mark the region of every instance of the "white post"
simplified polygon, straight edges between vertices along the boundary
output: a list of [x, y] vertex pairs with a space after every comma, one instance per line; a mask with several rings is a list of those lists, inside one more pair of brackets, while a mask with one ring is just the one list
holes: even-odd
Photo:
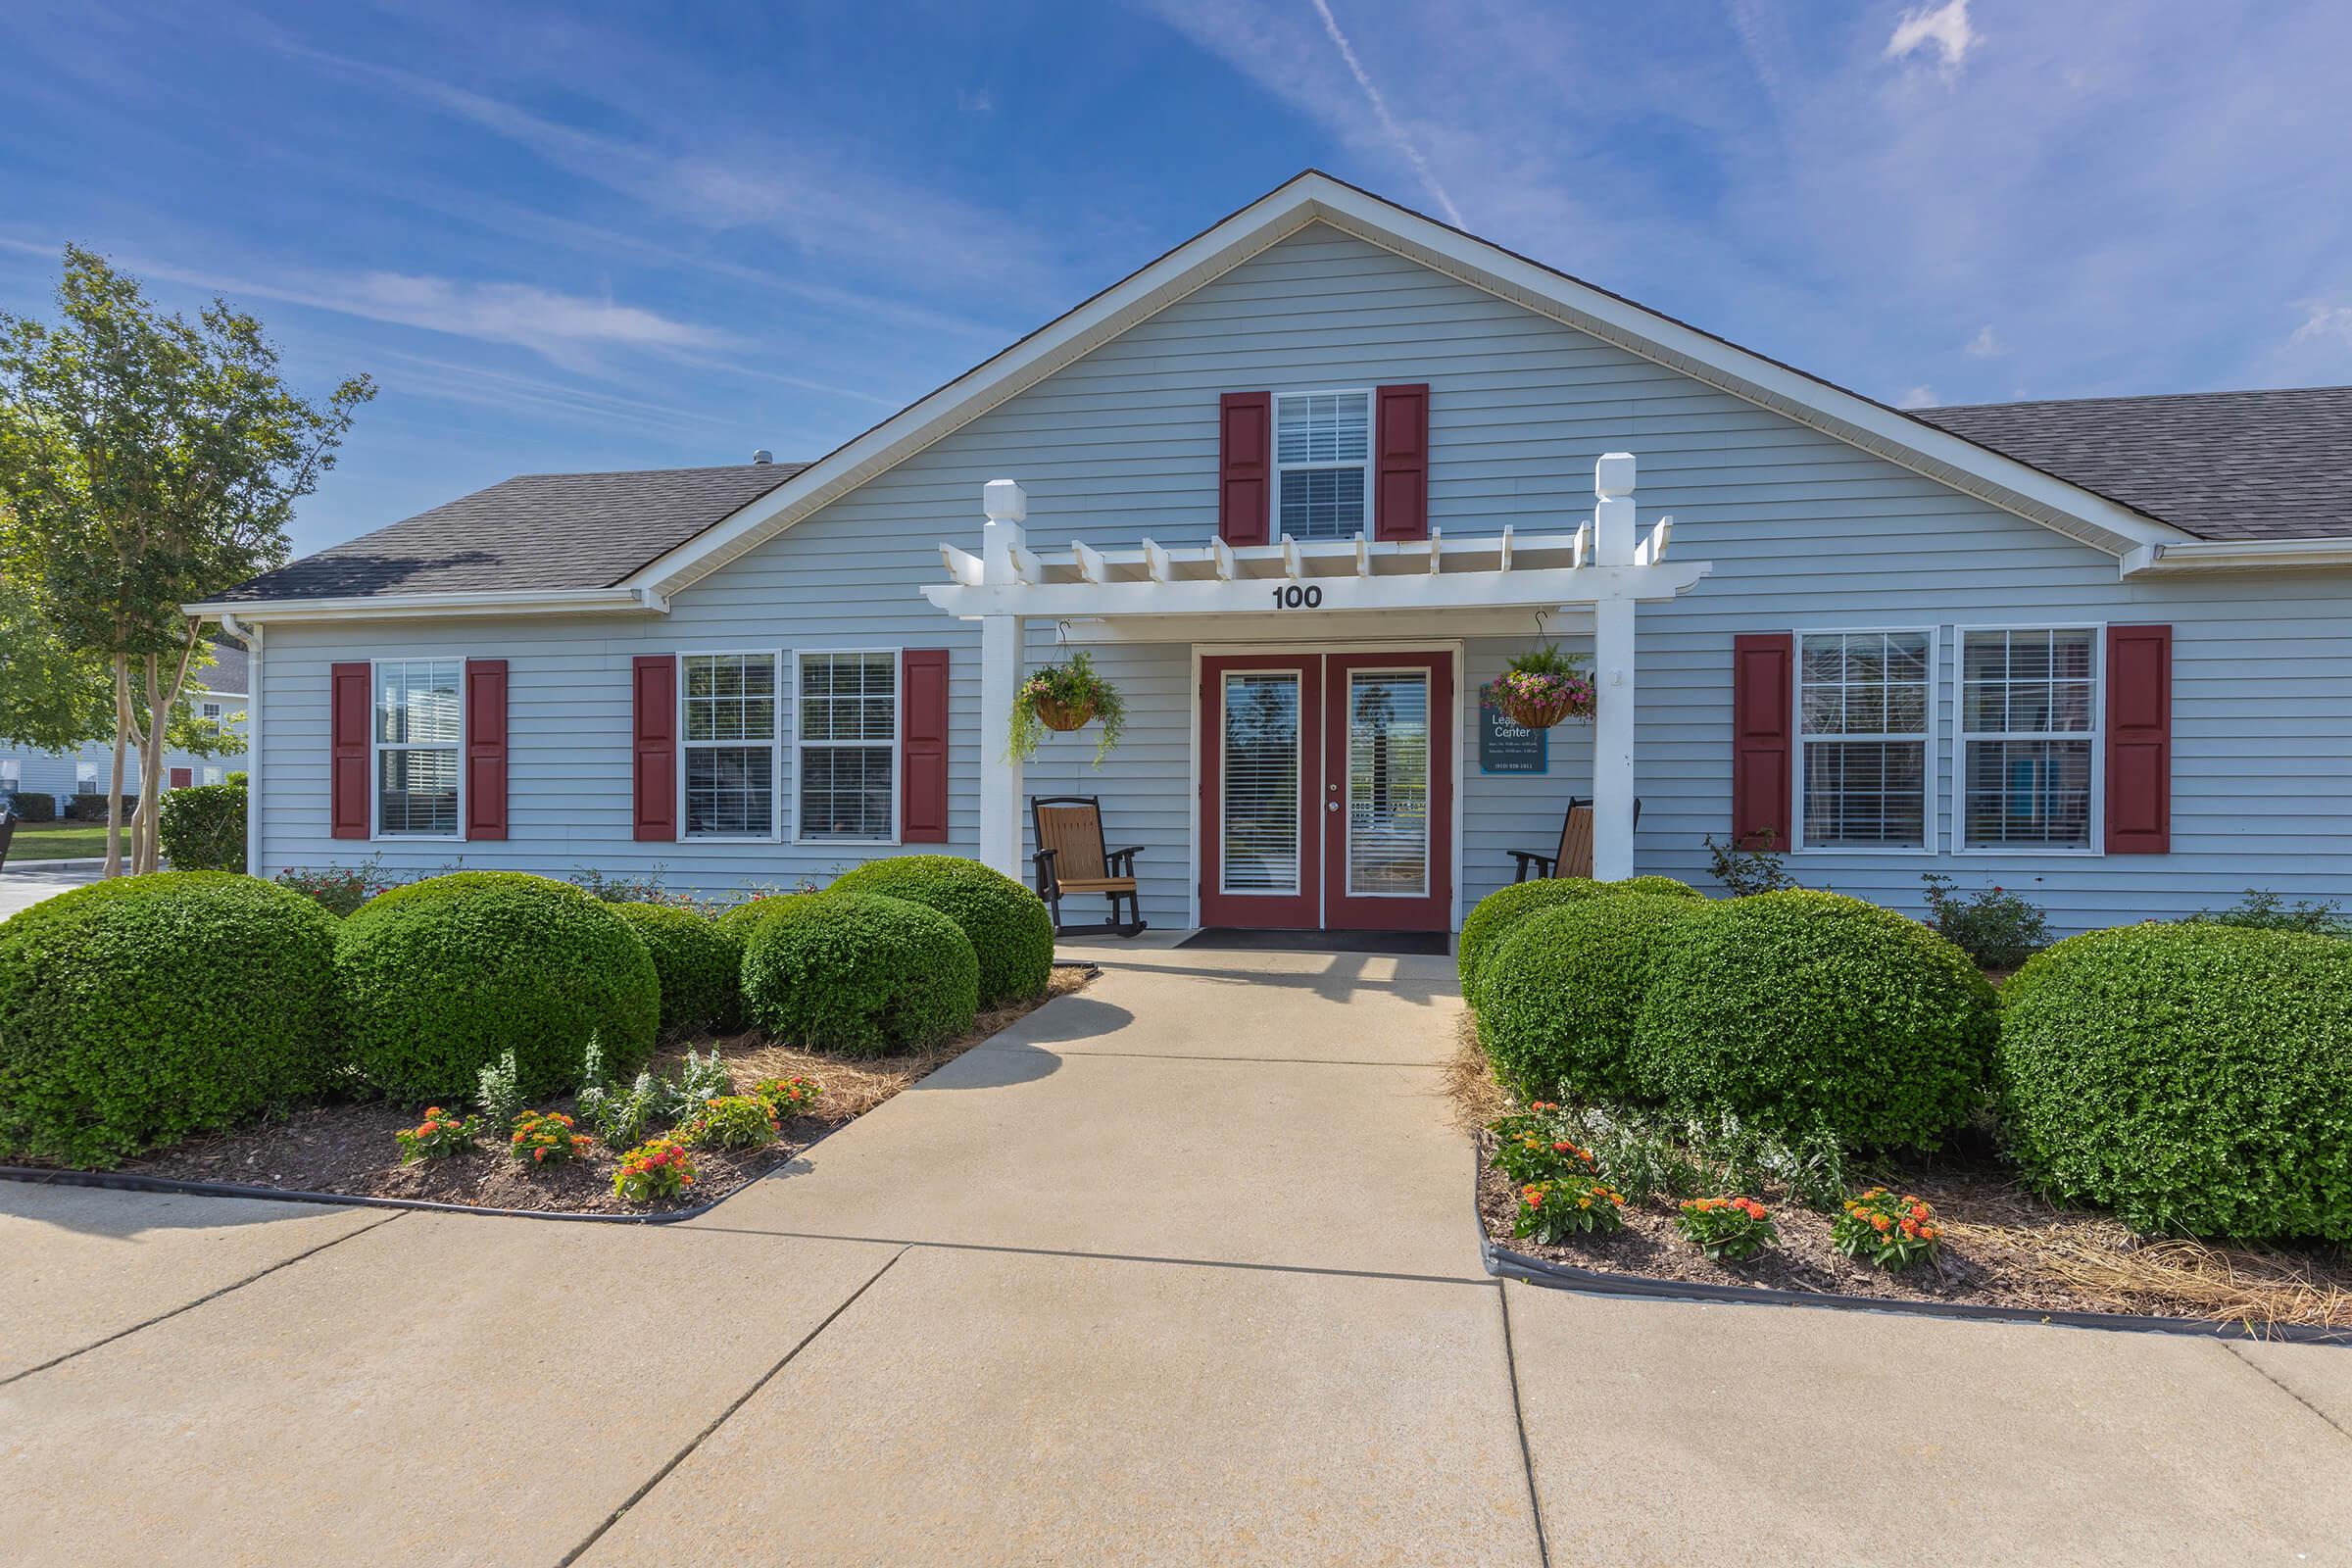
[[[1633, 874], [1636, 698], [1636, 601], [1613, 596], [1595, 603], [1594, 674], [1596, 697], [1592, 766], [1594, 850], [1592, 874], [1600, 881], [1620, 880]], [[1635, 457], [1626, 453], [1608, 453], [1595, 463], [1595, 562], [1602, 566], [1632, 565], [1636, 548]]]
[[[1007, 750], [1012, 706], [1021, 676], [1024, 620], [1016, 614], [993, 613], [982, 616], [981, 737], [979, 859], [1005, 874], [1020, 880], [1022, 765]], [[992, 480], [984, 486], [985, 526], [982, 559], [983, 583], [1007, 586], [1019, 581], [1013, 552], [1025, 547], [1026, 493], [1012, 480]]]

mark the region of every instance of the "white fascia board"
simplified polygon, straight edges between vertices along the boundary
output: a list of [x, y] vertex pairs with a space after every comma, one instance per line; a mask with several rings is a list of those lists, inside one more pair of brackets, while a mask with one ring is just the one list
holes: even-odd
[[[1664, 601], [1686, 591], [1710, 572], [1711, 563], [1693, 562], [1643, 566], [1587, 567], [1314, 579], [1325, 591], [1319, 609], [1285, 612], [1303, 622], [1334, 615], [1432, 610], [1486, 610], [1512, 606], [1545, 608], [1590, 604], [1605, 600]], [[1156, 582], [1005, 584], [975, 587], [958, 584], [928, 584], [921, 592], [934, 606], [961, 619], [1000, 614], [1054, 618], [1259, 613], [1276, 610], [1270, 599], [1287, 585], [1275, 578]]]
[[2208, 572], [2280, 569], [2344, 568], [2352, 565], [2352, 538], [2235, 540], [2188, 540], [2138, 547], [2125, 555], [2119, 566], [2122, 577]]
[[229, 617], [244, 623], [267, 623], [560, 614], [667, 613], [667, 603], [661, 595], [626, 586], [589, 589], [546, 590], [493, 590], [266, 601], [196, 603], [182, 606], [182, 613], [207, 619]]

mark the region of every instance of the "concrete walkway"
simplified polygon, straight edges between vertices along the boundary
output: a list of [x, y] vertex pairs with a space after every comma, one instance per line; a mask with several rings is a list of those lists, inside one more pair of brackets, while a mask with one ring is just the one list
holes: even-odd
[[2352, 1352], [1823, 1312], [1596, 1299], [1492, 1281], [1481, 1272], [1469, 1201], [1471, 1155], [1441, 1096], [1457, 1007], [1446, 960], [1122, 950], [1094, 988], [1054, 1004], [704, 1217], [645, 1228], [0, 1187], [0, 1480], [10, 1555], [81, 1563], [2048, 1563], [2352, 1561]]
[[99, 880], [99, 862], [86, 863], [77, 861], [24, 862], [13, 861], [6, 869], [0, 869], [0, 920], [62, 892]]

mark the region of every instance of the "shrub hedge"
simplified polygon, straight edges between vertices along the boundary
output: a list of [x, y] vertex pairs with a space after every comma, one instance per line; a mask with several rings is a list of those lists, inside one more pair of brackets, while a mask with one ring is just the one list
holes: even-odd
[[1718, 907], [1701, 899], [1631, 892], [1576, 901], [1532, 914], [1518, 922], [1485, 961], [1479, 1036], [1500, 1077], [1532, 1100], [1569, 1092], [1581, 1098], [1645, 1102], [1658, 1099], [1657, 1091], [1636, 1069], [1633, 1046], [1637, 1020], [1658, 970], [1695, 924], [1714, 917]]
[[889, 896], [852, 891], [798, 898], [753, 924], [742, 968], [745, 1007], [753, 1022], [788, 1042], [856, 1055], [924, 1048], [968, 1029], [977, 1008], [979, 964], [972, 944], [949, 917], [925, 906]]
[[2247, 1239], [2352, 1238], [2352, 944], [2333, 937], [2195, 923], [2126, 926], [2067, 939], [2030, 960], [2003, 988], [1996, 1087], [2012, 1152], [2036, 1185], [2055, 1199], [2102, 1204], [2139, 1229]]
[[471, 1097], [480, 1068], [514, 1051], [520, 1094], [531, 1099], [576, 1086], [590, 1033], [600, 1033], [607, 1074], [626, 1079], [650, 1060], [661, 1014], [662, 993], [653, 957], [634, 926], [609, 906], [568, 884], [519, 873], [466, 871], [431, 878], [374, 896], [343, 921], [335, 950], [335, 969], [352, 1060], [370, 1081], [398, 1101]]
[[244, 785], [221, 784], [175, 788], [164, 796], [158, 830], [161, 849], [175, 870], [244, 871], [247, 860], [246, 839], [248, 791]]
[[1457, 947], [1457, 967], [1462, 995], [1473, 1007], [1480, 1005], [1479, 975], [1483, 961], [1512, 931], [1520, 921], [1541, 910], [1609, 893], [1637, 893], [1694, 899], [1705, 897], [1682, 882], [1659, 876], [1642, 876], [1611, 884], [1585, 878], [1544, 878], [1509, 885], [1485, 898], [1466, 915]]
[[1993, 992], [1965, 954], [1916, 921], [1861, 901], [1824, 892], [1789, 890], [1728, 901], [1689, 932], [1657, 973], [1636, 1027], [1637, 1070], [1673, 1103], [1702, 1115], [1730, 1111], [1774, 1130], [1798, 1136], [1824, 1128], [1854, 1148], [1928, 1148], [1971, 1113], [1984, 1096], [1994, 1035]]
[[978, 1004], [983, 1007], [1043, 995], [1050, 979], [1054, 948], [1052, 920], [1040, 897], [1015, 880], [975, 860], [952, 856], [922, 855], [876, 859], [850, 871], [835, 881], [830, 891], [872, 893], [903, 899], [934, 908], [952, 919], [973, 945], [979, 963]]
[[740, 941], [747, 941], [754, 927], [768, 916], [809, 895], [804, 894], [769, 894], [758, 896], [727, 908], [715, 917], [717, 924]]
[[57, 814], [56, 798], [51, 794], [32, 792], [16, 792], [6, 796], [6, 805], [21, 820], [29, 823], [41, 823], [53, 820]]
[[215, 871], [176, 871], [119, 879], [79, 888], [28, 907], [0, 925], [0, 1152], [82, 1165], [110, 1165], [143, 1148], [230, 1122], [325, 1084], [337, 1066], [332, 955], [337, 921], [310, 901], [263, 880]]
[[741, 1010], [741, 969], [744, 942], [740, 929], [676, 905], [625, 902], [605, 905], [634, 927], [652, 956], [660, 986], [660, 1029], [665, 1037], [708, 1029], [729, 1032], [739, 1025]]

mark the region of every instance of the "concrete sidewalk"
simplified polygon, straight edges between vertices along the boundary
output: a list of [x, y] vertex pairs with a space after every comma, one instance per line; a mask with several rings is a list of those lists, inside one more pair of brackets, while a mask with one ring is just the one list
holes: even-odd
[[13, 1554], [81, 1563], [2051, 1563], [2352, 1560], [2352, 1352], [1842, 1313], [1598, 1299], [1491, 1281], [1481, 1272], [1470, 1206], [1471, 1155], [1441, 1096], [1457, 1009], [1446, 960], [1117, 949], [1095, 987], [1052, 1004], [709, 1214], [680, 1226], [622, 1227], [0, 1187], [0, 1484]]

